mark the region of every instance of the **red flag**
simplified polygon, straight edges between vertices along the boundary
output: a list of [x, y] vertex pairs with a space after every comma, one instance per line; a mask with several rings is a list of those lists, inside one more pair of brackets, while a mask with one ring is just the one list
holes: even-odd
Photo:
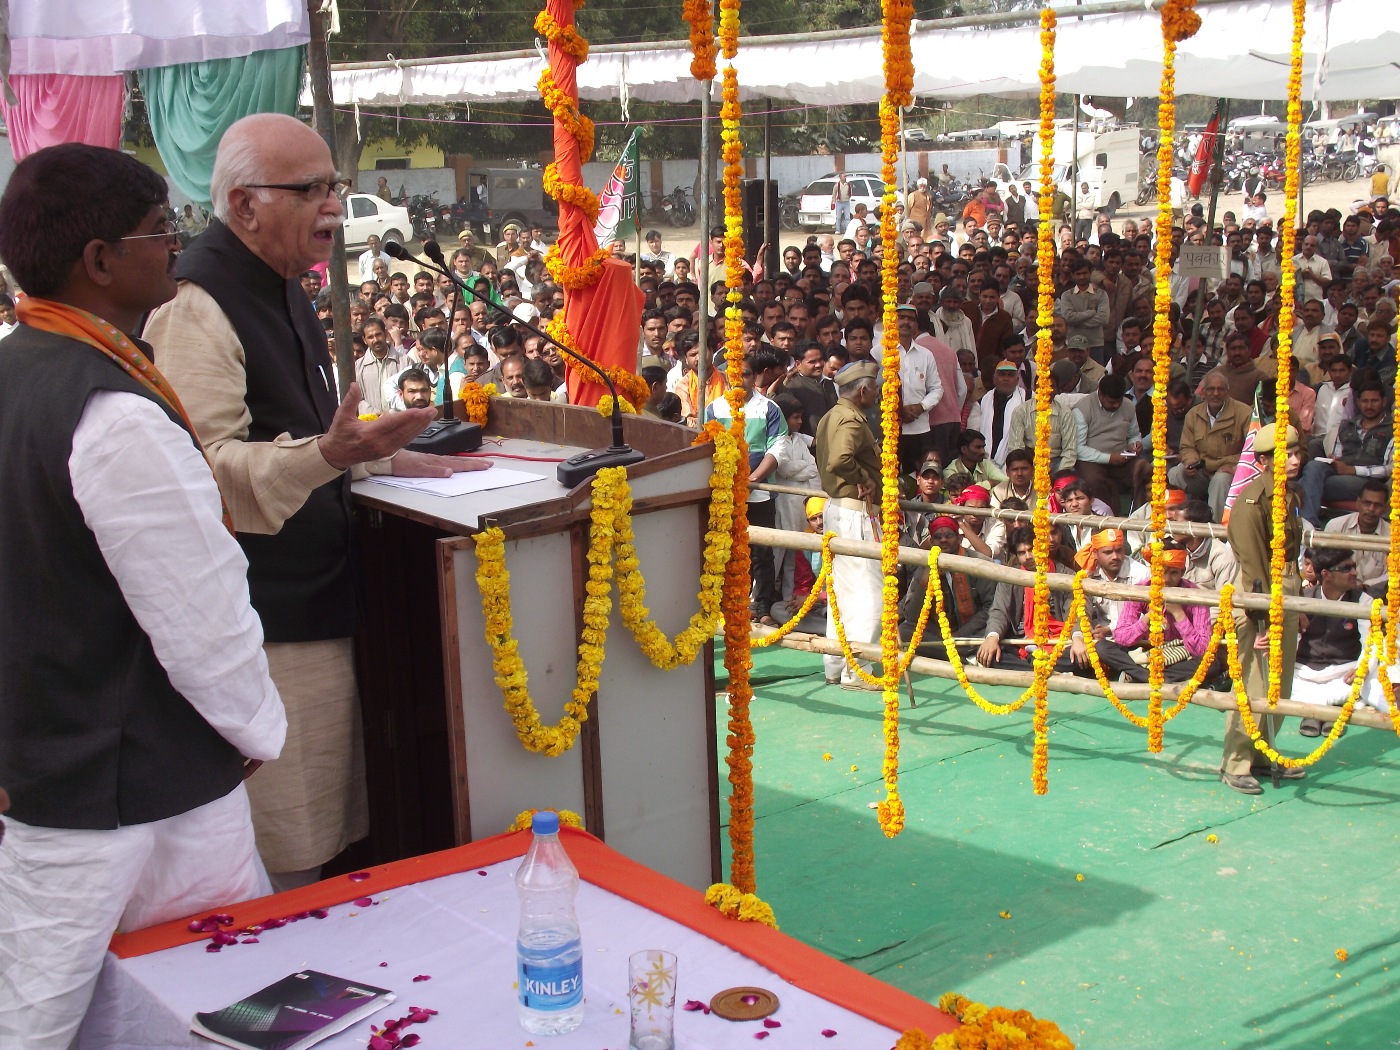
[[1210, 166], [1211, 157], [1214, 151], [1220, 120], [1220, 113], [1218, 107], [1201, 136], [1197, 150], [1189, 171], [1188, 188], [1190, 195], [1198, 196], [1206, 181]]

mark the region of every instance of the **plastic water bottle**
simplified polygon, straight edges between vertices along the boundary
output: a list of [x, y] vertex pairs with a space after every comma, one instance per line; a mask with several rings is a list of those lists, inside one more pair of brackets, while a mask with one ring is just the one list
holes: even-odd
[[574, 906], [579, 876], [558, 838], [559, 820], [557, 813], [543, 811], [535, 813], [532, 823], [533, 841], [514, 877], [522, 908], [517, 943], [518, 995], [521, 1025], [530, 1034], [560, 1035], [578, 1027], [583, 1019], [582, 955], [579, 926]]

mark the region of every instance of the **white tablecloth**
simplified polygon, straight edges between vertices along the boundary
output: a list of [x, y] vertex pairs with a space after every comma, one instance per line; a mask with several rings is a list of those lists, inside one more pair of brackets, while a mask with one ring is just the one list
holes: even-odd
[[[900, 1034], [799, 989], [743, 955], [687, 927], [585, 881], [577, 902], [584, 947], [585, 1021], [575, 1032], [559, 1037], [531, 1036], [518, 1025], [515, 995], [515, 931], [519, 909], [512, 878], [517, 858], [490, 866], [374, 894], [374, 906], [336, 905], [325, 920], [309, 919], [261, 933], [258, 943], [207, 952], [203, 941], [126, 959], [109, 955], [78, 1043], [79, 1050], [155, 1050], [213, 1046], [187, 1031], [193, 1013], [220, 1008], [306, 967], [395, 990], [399, 1000], [372, 1018], [379, 1023], [419, 1006], [441, 1011], [428, 1023], [409, 1029], [421, 1036], [423, 1050], [514, 1050], [530, 1045], [561, 1050], [626, 1050], [628, 1039], [626, 987], [628, 955], [644, 948], [664, 948], [678, 955], [677, 1044], [681, 1050], [780, 1050], [890, 1050]], [[756, 985], [773, 991], [782, 1002], [766, 1041], [755, 1041], [760, 1022], [733, 1022], [680, 1008], [686, 999], [708, 1001], [715, 992], [737, 985]], [[371, 1033], [364, 1021], [320, 1044], [330, 1050], [364, 1047]]]

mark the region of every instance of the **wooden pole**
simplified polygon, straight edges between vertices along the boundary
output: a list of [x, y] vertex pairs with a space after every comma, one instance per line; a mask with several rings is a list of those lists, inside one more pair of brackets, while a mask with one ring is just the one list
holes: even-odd
[[[964, 507], [947, 504], [932, 504], [911, 500], [899, 500], [899, 506], [904, 509], [957, 517], [968, 516], [1002, 520], [1016, 524], [1033, 524], [1033, 512], [1009, 509]], [[1304, 525], [1303, 547], [1329, 547], [1341, 549], [1388, 552], [1390, 541], [1386, 537], [1328, 533]], [[1089, 526], [1098, 529], [1114, 528], [1129, 532], [1146, 533], [1151, 531], [1150, 520], [1142, 518], [1063, 514], [1050, 514], [1051, 523], [1074, 527]], [[1227, 541], [1227, 533], [1224, 526], [1211, 523], [1197, 523], [1169, 520], [1166, 524], [1168, 537], [1209, 537]], [[768, 483], [756, 483], [750, 487], [771, 492], [809, 497], [825, 497], [825, 493], [820, 490]]]
[[[981, 559], [955, 555], [940, 555], [939, 564], [948, 570], [1020, 586], [1034, 586], [1035, 573]], [[1311, 615], [1324, 615], [1354, 619], [1370, 619], [1370, 604], [1302, 597], [1284, 596], [1284, 609]], [[821, 551], [823, 538], [813, 533], [799, 533], [750, 525], [749, 537], [751, 544], [807, 551]], [[1083, 587], [1086, 594], [1116, 600], [1148, 601], [1149, 586], [1085, 579]], [[1220, 606], [1220, 592], [1193, 586], [1189, 588], [1164, 588], [1165, 602], [1187, 605]], [[881, 548], [879, 543], [836, 538], [831, 541], [832, 554], [880, 560]], [[1234, 609], [1267, 613], [1271, 600], [1267, 593], [1236, 593], [1233, 597]], [[928, 552], [917, 548], [900, 547], [898, 561], [903, 565], [923, 567], [928, 565]], [[1073, 578], [1069, 574], [1052, 573], [1047, 582], [1052, 591], [1073, 591]]]
[[[1266, 698], [1250, 697], [1250, 707], [1255, 713], [1314, 718], [1324, 722], [1335, 721], [1341, 709], [1282, 699], [1270, 711]], [[1032, 672], [970, 666], [965, 664], [964, 671], [969, 681], [979, 684], [1024, 687], [1032, 683]], [[826, 655], [842, 656], [842, 650], [837, 640], [793, 631], [778, 643], [786, 648]], [[1102, 692], [1096, 680], [1056, 672], [1048, 680], [1048, 687], [1054, 691], [1102, 697]], [[1198, 689], [1189, 703], [1221, 711], [1238, 710], [1234, 693]], [[1395, 732], [1394, 727], [1387, 716], [1357, 704], [1348, 724]], [[915, 655], [909, 669], [933, 677], [957, 679], [951, 663]], [[1122, 700], [1147, 701], [1150, 689], [1146, 683], [1114, 684], [1114, 691]], [[850, 646], [853, 653], [879, 662], [881, 653], [878, 645], [852, 642]], [[1163, 700], [1174, 701], [1183, 689], [1183, 683], [1170, 683], [1163, 686]], [[773, 633], [773, 628], [754, 625], [751, 629], [756, 638]]]
[[[330, 71], [328, 58], [329, 8], [323, 8], [321, 0], [306, 0], [310, 21], [310, 38], [308, 44], [308, 74], [313, 98], [313, 127], [326, 143], [333, 158], [337, 153]], [[332, 302], [336, 371], [339, 396], [343, 397], [354, 379], [355, 362], [349, 309], [350, 302], [343, 223], [335, 228], [332, 250], [327, 273]]]

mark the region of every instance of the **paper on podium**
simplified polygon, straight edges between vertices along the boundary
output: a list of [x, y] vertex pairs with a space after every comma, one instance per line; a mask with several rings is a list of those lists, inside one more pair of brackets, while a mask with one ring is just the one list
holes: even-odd
[[513, 470], [497, 466], [493, 466], [485, 470], [458, 472], [446, 478], [403, 477], [384, 475], [374, 475], [364, 480], [390, 486], [407, 489], [421, 493], [445, 497], [453, 497], [536, 482], [551, 480], [543, 475]]

